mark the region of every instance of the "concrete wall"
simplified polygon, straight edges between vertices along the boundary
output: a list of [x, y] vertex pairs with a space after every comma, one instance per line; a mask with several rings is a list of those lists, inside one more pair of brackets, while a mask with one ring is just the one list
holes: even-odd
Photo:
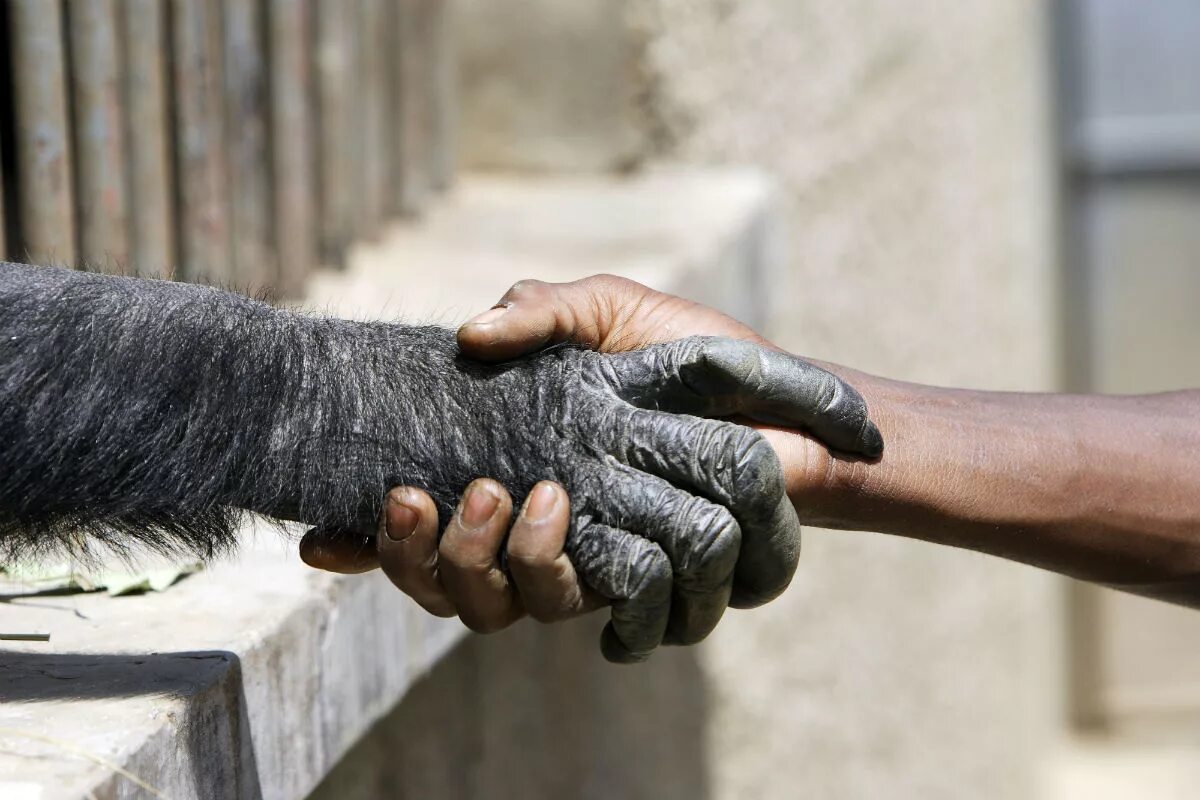
[[[658, 112], [657, 129], [680, 160], [761, 164], [781, 179], [789, 209], [790, 258], [769, 333], [788, 349], [915, 381], [1005, 389], [1055, 387], [1056, 290], [1044, 7], [1038, 2], [822, 2], [650, 0], [633, 5], [649, 43], [645, 54]], [[1057, 723], [1056, 584], [1031, 569], [881, 536], [810, 531], [798, 580], [781, 601], [727, 621], [702, 651], [702, 663], [713, 684], [709, 715], [711, 783], [716, 797], [1026, 797], [1038, 778], [1038, 752]]]
[[[767, 332], [790, 349], [905, 379], [992, 388], [1055, 387], [1056, 288], [1043, 5], [1033, 0], [888, 3], [834, 0], [580, 0], [572, 3], [504, 3], [507, 18], [485, 2], [464, 8], [464, 74], [464, 163], [502, 169], [605, 169], [652, 159], [759, 165], [777, 177], [781, 190], [789, 255], [766, 283], [775, 302]], [[329, 788], [375, 773], [365, 765], [410, 748], [423, 729], [453, 726], [439, 754], [399, 768], [409, 782], [452, 759], [461, 771], [456, 789], [411, 796], [504, 796], [518, 786], [526, 797], [603, 794], [609, 781], [615, 797], [1023, 798], [1037, 795], [1047, 748], [1060, 728], [1060, 586], [1044, 574], [978, 556], [875, 535], [809, 531], [800, 576], [784, 597], [762, 610], [733, 613], [706, 645], [615, 676], [598, 665], [588, 636], [523, 628], [490, 641], [470, 640], [430, 682], [447, 701], [413, 698], [381, 727], [394, 737], [368, 741]], [[537, 108], [576, 109], [553, 118], [557, 148], [545, 149], [545, 130], [502, 122], [496, 102], [480, 103], [482, 85], [507, 86], [505, 115], [520, 113], [527, 89]], [[574, 34], [568, 59], [561, 40], [527, 35], [583, 20], [597, 14], [593, 42]], [[606, 115], [621, 122], [605, 133], [564, 123]], [[542, 723], [545, 708], [559, 708], [575, 720], [567, 730]], [[535, 65], [558, 66], [553, 80], [538, 81]], [[559, 654], [553, 659], [530, 658], [541, 646]], [[602, 98], [580, 112], [597, 84]], [[456, 710], [441, 717], [421, 704]]]

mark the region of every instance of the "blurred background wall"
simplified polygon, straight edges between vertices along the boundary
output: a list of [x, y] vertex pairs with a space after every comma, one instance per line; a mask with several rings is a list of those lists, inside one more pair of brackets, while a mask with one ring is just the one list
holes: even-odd
[[[1050, 102], [1049, 12], [1039, 2], [918, 3], [637, 0], [523, 1], [461, 4], [457, 14], [460, 84], [460, 164], [468, 176], [486, 171], [537, 181], [635, 178], [662, 165], [752, 165], [774, 181], [772, 254], [738, 279], [758, 286], [746, 317], [790, 350], [909, 380], [997, 389], [1056, 389], [1059, 335], [1054, 133]], [[459, 677], [434, 672], [427, 685], [448, 700], [429, 706], [418, 690], [326, 786], [330, 793], [402, 784], [412, 796], [440, 796], [419, 782], [450, 752], [456, 753], [439, 793], [457, 796], [801, 797], [1029, 797], [1038, 790], [1062, 719], [1062, 586], [1042, 573], [979, 556], [876, 535], [809, 531], [799, 577], [783, 598], [755, 612], [732, 612], [711, 640], [695, 650], [659, 653], [647, 666], [621, 671], [596, 662], [593, 620], [544, 631], [527, 625], [488, 640], [470, 639], [451, 658]], [[404, 745], [418, 730], [437, 729], [438, 707], [471, 719], [450, 735], [422, 733], [440, 744], [416, 760]], [[381, 752], [402, 753], [403, 777], [380, 777], [369, 766]], [[721, 306], [724, 295], [702, 281], [666, 287]]]
[[[60, 3], [12, 0], [0, 6], [0, 257], [235, 285], [347, 314], [456, 322], [490, 304], [518, 278], [564, 280], [609, 271], [724, 309], [793, 351], [905, 380], [991, 389], [1145, 392], [1200, 384], [1200, 190], [1200, 5], [1190, 0], [979, 0], [972, 2], [829, 0], [147, 0]], [[491, 638], [466, 636], [342, 762], [313, 797], [948, 798], [1193, 797], [1200, 782], [1200, 614], [1064, 582], [1028, 567], [880, 535], [809, 530], [798, 579], [781, 599], [755, 612], [734, 612], [702, 647], [664, 650], [640, 668], [612, 668], [595, 651], [602, 616], [548, 628], [526, 623]]]
[[[1048, 105], [1047, 17], [1044, 3], [683, 2], [661, 0], [632, 9], [642, 32], [651, 144], [674, 159], [758, 164], [777, 178], [785, 202], [788, 246], [767, 328], [769, 336], [787, 349], [914, 381], [998, 389], [1055, 389], [1057, 340], [1052, 131]], [[708, 727], [714, 797], [1028, 797], [1038, 782], [1048, 735], [1060, 710], [1051, 647], [1058, 603], [1054, 583], [1038, 573], [969, 554], [876, 535], [809, 531], [798, 581], [780, 601], [753, 613], [735, 614], [700, 652], [714, 692]]]

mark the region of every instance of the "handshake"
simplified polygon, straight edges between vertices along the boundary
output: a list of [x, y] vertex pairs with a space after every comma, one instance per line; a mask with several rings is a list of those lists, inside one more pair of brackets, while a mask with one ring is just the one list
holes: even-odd
[[[542, 622], [559, 621], [610, 605], [612, 617], [600, 640], [605, 658], [622, 664], [644, 660], [659, 644], [693, 644], [711, 633], [727, 607], [748, 608], [770, 601], [788, 587], [801, 549], [797, 506], [806, 487], [823, 480], [832, 459], [879, 459], [884, 442], [858, 392], [832, 373], [774, 348], [751, 330], [714, 310], [618, 278], [599, 276], [568, 284], [518, 283], [497, 305], [458, 330], [458, 348], [477, 361], [502, 362], [503, 368], [482, 365], [468, 387], [428, 387], [469, 408], [500, 408], [523, 434], [496, 431], [487, 419], [464, 430], [461, 409], [447, 413], [443, 435], [432, 448], [444, 454], [408, 468], [429, 474], [423, 487], [400, 486], [388, 491], [380, 519], [358, 527], [314, 527], [300, 543], [307, 564], [340, 573], [378, 568], [426, 610], [443, 618], [457, 615], [475, 632], [496, 632], [527, 614]], [[453, 478], [437, 474], [446, 451], [478, 472], [459, 500]], [[499, 456], [480, 463], [469, 454], [482, 441]], [[514, 496], [505, 486], [524, 499], [514, 519]], [[458, 358], [456, 368], [471, 374], [470, 363]]]
[[[495, 307], [454, 333], [440, 328], [341, 320], [289, 312], [228, 292], [183, 284], [0, 262], [0, 562], [148, 547], [164, 554], [215, 555], [236, 547], [243, 510], [309, 524], [300, 553], [313, 566], [348, 572], [381, 567], [395, 584], [433, 614], [459, 617], [475, 631], [497, 631], [525, 614], [548, 622], [611, 606], [601, 648], [611, 661], [642, 661], [659, 645], [697, 643], [712, 631], [727, 608], [759, 606], [785, 590], [797, 566], [800, 522], [911, 537], [990, 554], [1200, 609], [1200, 391], [1117, 397], [982, 392], [907, 384], [801, 361], [715, 311], [608, 276], [560, 285], [521, 282]], [[888, 456], [860, 393], [889, 434]]]

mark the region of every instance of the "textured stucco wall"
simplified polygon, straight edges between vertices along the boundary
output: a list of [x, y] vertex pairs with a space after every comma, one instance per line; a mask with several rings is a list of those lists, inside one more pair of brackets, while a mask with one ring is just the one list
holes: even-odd
[[[1055, 381], [1055, 277], [1043, 5], [1035, 0], [865, 2], [840, 0], [515, 0], [462, 5], [464, 163], [507, 170], [597, 170], [657, 159], [760, 166], [778, 179], [787, 257], [756, 295], [774, 299], [767, 330], [785, 347], [902, 379], [991, 388], [1053, 388]], [[1040, 572], [978, 556], [876, 535], [808, 531], [798, 580], [780, 600], [754, 612], [733, 612], [709, 642], [692, 651], [673, 651], [636, 670], [613, 673], [595, 662], [588, 621], [553, 632], [525, 626], [489, 641], [471, 640], [368, 739], [321, 796], [373, 796], [403, 775], [404, 796], [586, 796], [754, 798], [1021, 798], [1036, 796], [1047, 753], [1060, 729], [1061, 586]]]
[[[758, 164], [779, 177], [788, 207], [789, 257], [770, 333], [787, 348], [904, 379], [989, 388], [1053, 389], [1055, 381], [1055, 282], [1044, 9], [1039, 2], [827, 2], [636, 0], [630, 10], [642, 33], [656, 135], [674, 159]], [[716, 797], [1026, 797], [1038, 779], [1042, 746], [1055, 727], [1058, 586], [1041, 573], [978, 556], [875, 535], [811, 531], [798, 580], [780, 601], [726, 622], [701, 653], [713, 690], [709, 712], [711, 786]]]

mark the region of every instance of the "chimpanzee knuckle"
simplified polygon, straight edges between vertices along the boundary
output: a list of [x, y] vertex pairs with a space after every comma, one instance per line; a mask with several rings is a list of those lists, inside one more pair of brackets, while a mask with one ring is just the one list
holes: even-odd
[[761, 365], [758, 349], [755, 345], [738, 340], [713, 337], [706, 337], [696, 342], [696, 355], [680, 369], [683, 380], [696, 391], [714, 397], [735, 395], [755, 390], [761, 374]]
[[676, 565], [676, 574], [681, 585], [704, 588], [732, 573], [736, 563], [741, 542], [741, 530], [737, 522], [727, 509], [701, 501], [693, 504], [694, 510], [685, 517], [686, 539], [680, 543], [682, 549], [680, 563]]
[[737, 450], [736, 463], [736, 475], [737, 495], [742, 502], [749, 501], [757, 505], [768, 504], [773, 506], [781, 496], [785, 494], [786, 487], [782, 466], [774, 450], [762, 434], [752, 429], [744, 428]]
[[632, 664], [644, 662], [649, 656], [653, 649], [653, 644], [646, 649], [632, 650], [616, 629], [623, 626], [618, 623], [618, 612], [614, 609], [612, 620], [606, 625], [601, 635], [601, 650], [605, 659], [614, 664]]
[[631, 582], [628, 593], [628, 597], [636, 597], [641, 603], [658, 605], [669, 601], [673, 574], [670, 563], [661, 549], [648, 542], [643, 542], [630, 562], [628, 572]]
[[738, 608], [753, 608], [772, 600], [785, 590], [795, 575], [801, 550], [801, 530], [790, 503], [785, 496], [776, 508], [775, 519], [767, 527], [774, 535], [757, 543], [753, 548], [747, 543], [736, 569], [734, 590], [731, 605]]

